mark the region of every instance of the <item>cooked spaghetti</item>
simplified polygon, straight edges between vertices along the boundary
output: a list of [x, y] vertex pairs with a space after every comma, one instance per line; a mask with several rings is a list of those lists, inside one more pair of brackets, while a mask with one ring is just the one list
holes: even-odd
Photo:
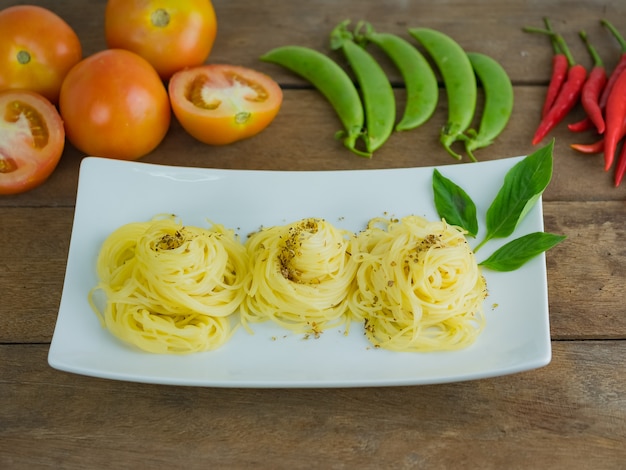
[[[103, 243], [97, 261], [98, 284], [89, 294], [90, 303], [107, 329], [121, 340], [153, 353], [188, 353], [215, 349], [227, 341], [232, 332], [231, 317], [237, 310], [245, 295], [243, 287], [248, 267], [245, 249], [234, 232], [216, 224], [208, 229], [183, 225], [173, 217], [155, 219], [149, 222], [131, 223], [118, 228]], [[103, 310], [98, 309], [94, 297], [96, 291], [103, 291], [106, 298]]]
[[484, 320], [482, 304], [487, 294], [485, 281], [462, 231], [441, 221], [430, 222], [419, 216], [409, 216], [399, 220], [371, 219], [367, 229], [359, 234], [360, 252], [360, 265], [356, 276], [358, 288], [350, 298], [349, 307], [364, 318], [366, 336], [374, 346], [397, 351], [430, 351], [459, 349], [467, 346], [473, 342], [484, 326]]
[[250, 330], [249, 323], [270, 320], [294, 332], [316, 335], [329, 328], [341, 325], [348, 326], [351, 318], [347, 311], [346, 298], [353, 289], [357, 264], [352, 254], [356, 235], [348, 231], [339, 229], [322, 219], [308, 218], [287, 225], [264, 228], [250, 236], [246, 243], [250, 264], [251, 275], [246, 290], [248, 294], [241, 307], [242, 323]]

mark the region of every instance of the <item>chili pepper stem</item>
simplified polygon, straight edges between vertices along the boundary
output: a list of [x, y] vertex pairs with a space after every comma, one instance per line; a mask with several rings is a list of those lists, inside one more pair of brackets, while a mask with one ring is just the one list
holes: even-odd
[[[555, 38], [551, 38], [551, 43], [555, 55], [563, 54], [563, 52], [559, 46], [558, 42], [553, 39]], [[544, 17], [543, 20], [547, 30], [552, 33], [554, 33], [551, 23], [548, 17]]]
[[600, 19], [600, 23], [608, 29], [620, 45], [622, 53], [626, 53], [626, 41], [617, 29], [609, 21], [605, 19]]
[[561, 51], [566, 57], [570, 66], [576, 65], [576, 63], [562, 35], [549, 30], [533, 27], [526, 27], [522, 29], [527, 32], [534, 33], [545, 34], [549, 36], [553, 37]]
[[608, 29], [620, 45], [621, 49], [621, 53], [619, 61], [611, 73], [600, 97], [599, 102], [600, 107], [605, 111], [608, 98], [618, 78], [625, 69], [626, 71], [626, 41], [613, 25], [608, 21], [603, 19], [599, 22]]

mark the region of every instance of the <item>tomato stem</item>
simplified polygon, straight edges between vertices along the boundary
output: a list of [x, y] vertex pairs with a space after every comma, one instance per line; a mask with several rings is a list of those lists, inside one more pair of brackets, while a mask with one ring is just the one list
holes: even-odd
[[27, 64], [31, 61], [31, 56], [28, 52], [24, 50], [21, 50], [17, 53], [16, 58], [19, 64]]
[[170, 15], [164, 8], [160, 8], [151, 13], [151, 20], [152, 24], [156, 27], [162, 28], [168, 26], [170, 19]]

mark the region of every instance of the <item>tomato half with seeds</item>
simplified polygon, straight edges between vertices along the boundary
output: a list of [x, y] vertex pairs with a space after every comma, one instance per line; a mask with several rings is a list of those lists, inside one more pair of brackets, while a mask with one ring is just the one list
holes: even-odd
[[44, 97], [36, 93], [24, 90], [6, 90], [0, 92], [0, 194], [4, 195], [22, 193], [42, 184], [54, 171], [63, 153], [65, 138], [63, 123], [55, 107]]
[[183, 128], [199, 141], [213, 145], [223, 145], [254, 136], [263, 130], [273, 121], [280, 109], [283, 97], [281, 87], [270, 77], [260, 72], [240, 66], [215, 64], [196, 67], [178, 72], [172, 76], [169, 85], [169, 94], [173, 112]]
[[25, 89], [37, 92], [56, 104], [63, 79], [67, 73], [82, 57], [82, 48], [78, 37], [72, 28], [60, 17], [48, 9], [32, 5], [19, 5], [0, 10], [0, 90], [11, 89]]
[[153, 65], [161, 77], [166, 81], [174, 73], [186, 67], [201, 65], [208, 58], [213, 46], [217, 30], [217, 20], [211, 0], [108, 0], [105, 12], [105, 36], [109, 48], [121, 48], [130, 50], [140, 55]]
[[87, 57], [70, 70], [61, 88], [59, 107], [68, 139], [76, 148], [89, 155], [115, 159], [134, 160], [141, 158], [156, 148], [164, 138], [169, 128], [171, 112], [167, 91], [162, 81], [152, 66], [144, 59], [133, 52], [121, 49], [107, 49]]

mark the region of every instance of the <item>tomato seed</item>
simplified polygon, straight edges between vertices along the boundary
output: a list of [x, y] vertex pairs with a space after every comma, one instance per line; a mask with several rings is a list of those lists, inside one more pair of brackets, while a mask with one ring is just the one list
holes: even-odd
[[36, 148], [44, 148], [48, 143], [49, 135], [47, 126], [45, 121], [39, 112], [33, 107], [23, 102], [15, 100], [9, 103], [6, 108], [4, 117], [6, 122], [16, 123], [22, 115], [27, 119], [31, 131], [31, 135], [33, 139], [33, 146]]

